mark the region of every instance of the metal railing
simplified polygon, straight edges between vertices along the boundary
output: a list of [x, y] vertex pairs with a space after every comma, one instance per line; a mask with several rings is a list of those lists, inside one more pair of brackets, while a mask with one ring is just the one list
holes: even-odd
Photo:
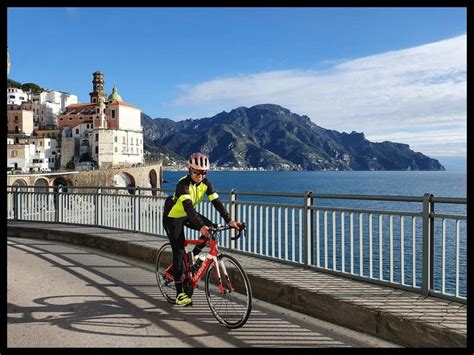
[[[411, 196], [336, 195], [305, 193], [271, 193], [239, 192], [233, 190], [228, 193], [221, 193], [223, 202], [233, 218], [245, 222], [247, 226], [246, 238], [240, 238], [236, 243], [229, 238], [234, 231], [227, 231], [221, 242], [223, 248], [290, 263], [313, 269], [351, 278], [466, 303], [467, 231], [466, 198], [435, 197], [431, 194]], [[8, 219], [89, 225], [128, 230], [155, 235], [166, 236], [161, 222], [165, 197], [175, 191], [135, 187], [124, 188], [104, 187], [83, 187], [7, 186], [7, 209]], [[213, 221], [222, 221], [210, 202], [205, 201], [196, 207], [198, 211]], [[186, 237], [194, 239], [199, 237], [198, 232], [189, 230]], [[451, 206], [447, 213], [439, 206]], [[375, 209], [370, 203], [379, 204]], [[393, 203], [398, 209], [389, 208]]]

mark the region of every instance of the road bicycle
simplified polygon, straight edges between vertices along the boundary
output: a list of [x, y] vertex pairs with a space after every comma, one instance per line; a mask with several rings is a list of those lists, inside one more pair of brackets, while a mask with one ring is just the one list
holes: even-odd
[[[242, 327], [248, 320], [252, 306], [252, 291], [248, 277], [241, 265], [234, 257], [219, 251], [218, 242], [223, 231], [231, 229], [231, 227], [225, 227], [217, 224], [210, 227], [211, 238], [195, 240], [185, 240], [184, 244], [185, 252], [183, 260], [183, 291], [191, 297], [200, 280], [204, 277], [204, 289], [206, 298], [211, 311], [217, 320], [222, 324], [231, 329]], [[163, 245], [158, 252], [155, 265], [156, 278], [160, 291], [169, 303], [175, 304], [176, 290], [173, 277], [172, 252], [171, 244], [168, 242]], [[197, 269], [193, 263], [193, 252], [188, 250], [188, 246], [202, 245], [210, 248], [202, 263]], [[244, 223], [243, 228], [232, 240], [240, 238], [245, 229]], [[204, 249], [200, 254], [204, 253]]]

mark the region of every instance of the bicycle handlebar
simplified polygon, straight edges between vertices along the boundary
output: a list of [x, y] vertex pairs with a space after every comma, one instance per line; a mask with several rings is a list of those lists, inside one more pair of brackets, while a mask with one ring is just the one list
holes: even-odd
[[[225, 230], [234, 229], [234, 228], [227, 226], [225, 227], [219, 224], [215, 224], [214, 226], [209, 228], [212, 234], [217, 233], [215, 232], [220, 232]], [[239, 239], [244, 231], [245, 231], [246, 227], [245, 223], [242, 223], [242, 229], [240, 229], [238, 233], [235, 237], [231, 237], [231, 240], [235, 240]]]

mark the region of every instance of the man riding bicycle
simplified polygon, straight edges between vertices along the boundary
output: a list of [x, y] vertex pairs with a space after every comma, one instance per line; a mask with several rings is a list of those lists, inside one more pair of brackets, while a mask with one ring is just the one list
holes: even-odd
[[[242, 223], [238, 221], [232, 221], [228, 213], [211, 183], [205, 176], [210, 167], [209, 159], [207, 155], [200, 153], [193, 153], [189, 159], [189, 174], [181, 178], [178, 182], [174, 195], [166, 198], [163, 216], [163, 225], [172, 247], [173, 255], [173, 274], [176, 290], [176, 305], [185, 306], [192, 304], [192, 299], [183, 290], [182, 282], [184, 250], [184, 226], [199, 231], [201, 235], [200, 239], [210, 238], [209, 228], [213, 224], [210, 220], [196, 211], [195, 208], [203, 199], [205, 194], [229, 227], [240, 230], [242, 227]], [[200, 253], [203, 246], [196, 246], [192, 252], [195, 257]]]

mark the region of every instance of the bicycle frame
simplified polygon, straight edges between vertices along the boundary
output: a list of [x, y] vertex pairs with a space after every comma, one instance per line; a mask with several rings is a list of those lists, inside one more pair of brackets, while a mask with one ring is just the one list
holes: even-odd
[[[225, 294], [225, 290], [221, 276], [221, 269], [226, 281], [228, 291], [235, 291], [226, 270], [224, 263], [219, 263], [218, 258], [218, 253], [219, 253], [217, 240], [212, 236], [211, 238], [203, 242], [203, 240], [185, 240], [184, 245], [185, 255], [188, 255], [187, 245], [204, 245], [210, 247], [210, 251], [207, 253], [206, 258], [198, 270], [193, 275], [191, 271], [191, 266], [187, 257], [184, 258], [185, 265], [185, 269], [183, 273], [183, 279], [187, 275], [193, 289], [197, 288], [199, 282], [206, 273], [211, 264], [214, 263], [216, 270], [218, 287], [221, 294]], [[169, 272], [172, 267], [171, 263], [166, 269], [164, 273], [173, 280], [173, 276]]]

